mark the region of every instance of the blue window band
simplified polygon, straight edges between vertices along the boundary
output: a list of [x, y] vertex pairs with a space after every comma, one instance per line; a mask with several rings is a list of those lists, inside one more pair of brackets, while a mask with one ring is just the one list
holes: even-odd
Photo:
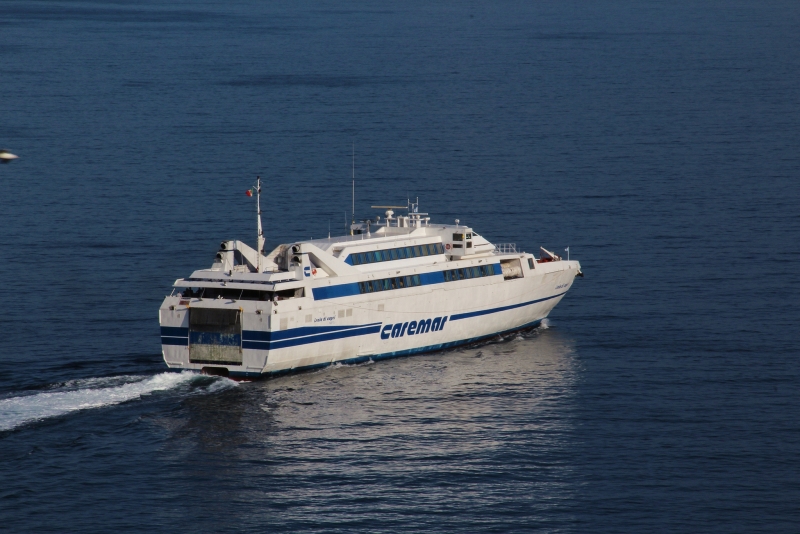
[[493, 266], [498, 264], [488, 265], [447, 270], [448, 271], [443, 271], [444, 280], [447, 282], [490, 276], [497, 274]]
[[396, 277], [370, 281], [335, 285], [312, 288], [313, 297], [316, 301], [390, 290], [404, 289], [410, 287], [439, 284], [446, 282], [487, 276], [502, 275], [502, 269], [499, 263], [482, 266], [448, 270], [403, 277]]
[[432, 244], [417, 245], [413, 246], [354, 253], [350, 254], [343, 260], [350, 265], [362, 265], [381, 262], [428, 256], [433, 255], [444, 254], [444, 249], [442, 243], [430, 243]]

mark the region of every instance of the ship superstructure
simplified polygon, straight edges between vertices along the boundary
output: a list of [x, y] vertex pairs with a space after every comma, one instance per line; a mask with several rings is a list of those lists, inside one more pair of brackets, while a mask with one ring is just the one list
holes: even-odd
[[[433, 224], [427, 213], [419, 213], [417, 204], [409, 204], [406, 215], [395, 215], [395, 207], [386, 207], [384, 218], [351, 225], [351, 235], [283, 244], [265, 255], [237, 240], [222, 242], [212, 266], [176, 281], [172, 294], [164, 299], [159, 312], [164, 360], [170, 368], [197, 370], [234, 377], [254, 377], [345, 362], [357, 362], [438, 350], [538, 325], [569, 290], [576, 276], [582, 276], [579, 262], [566, 260], [541, 248], [541, 257], [518, 251], [514, 245], [494, 245], [466, 225]], [[261, 249], [263, 241], [259, 216], [258, 243]]]

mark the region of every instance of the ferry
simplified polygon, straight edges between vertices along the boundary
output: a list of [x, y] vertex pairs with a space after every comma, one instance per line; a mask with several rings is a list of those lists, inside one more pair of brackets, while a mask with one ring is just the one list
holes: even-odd
[[419, 201], [402, 206], [371, 206], [384, 211], [382, 217], [350, 225], [350, 235], [282, 244], [265, 255], [260, 203], [261, 179], [253, 190], [257, 197], [257, 245], [255, 249], [238, 240], [223, 241], [210, 268], [194, 271], [190, 277], [176, 280], [171, 294], [164, 299], [159, 311], [163, 357], [169, 368], [246, 379], [315, 368], [339, 363], [355, 363], [440, 350], [539, 326], [582, 273], [580, 264], [541, 248], [539, 257], [518, 250], [514, 244], [493, 244], [466, 224], [434, 224], [428, 214], [419, 212]]

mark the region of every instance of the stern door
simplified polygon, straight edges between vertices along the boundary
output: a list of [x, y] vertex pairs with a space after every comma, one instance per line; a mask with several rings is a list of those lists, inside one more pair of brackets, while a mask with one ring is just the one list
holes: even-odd
[[235, 309], [189, 308], [189, 351], [190, 363], [201, 364], [234, 365], [242, 365], [242, 331], [241, 310]]

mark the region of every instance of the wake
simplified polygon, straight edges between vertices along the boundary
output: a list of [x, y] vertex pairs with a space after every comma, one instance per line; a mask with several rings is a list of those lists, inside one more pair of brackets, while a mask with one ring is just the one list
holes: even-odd
[[[158, 391], [164, 391], [190, 385], [194, 381], [208, 382], [209, 378], [190, 372], [181, 373], [161, 373], [151, 377], [133, 376], [93, 378], [69, 381], [56, 387], [58, 390], [0, 399], [0, 431], [8, 431], [29, 423], [63, 415], [77, 411], [113, 405], [137, 399]], [[223, 378], [216, 378], [201, 390], [207, 394], [237, 386], [236, 382]]]

